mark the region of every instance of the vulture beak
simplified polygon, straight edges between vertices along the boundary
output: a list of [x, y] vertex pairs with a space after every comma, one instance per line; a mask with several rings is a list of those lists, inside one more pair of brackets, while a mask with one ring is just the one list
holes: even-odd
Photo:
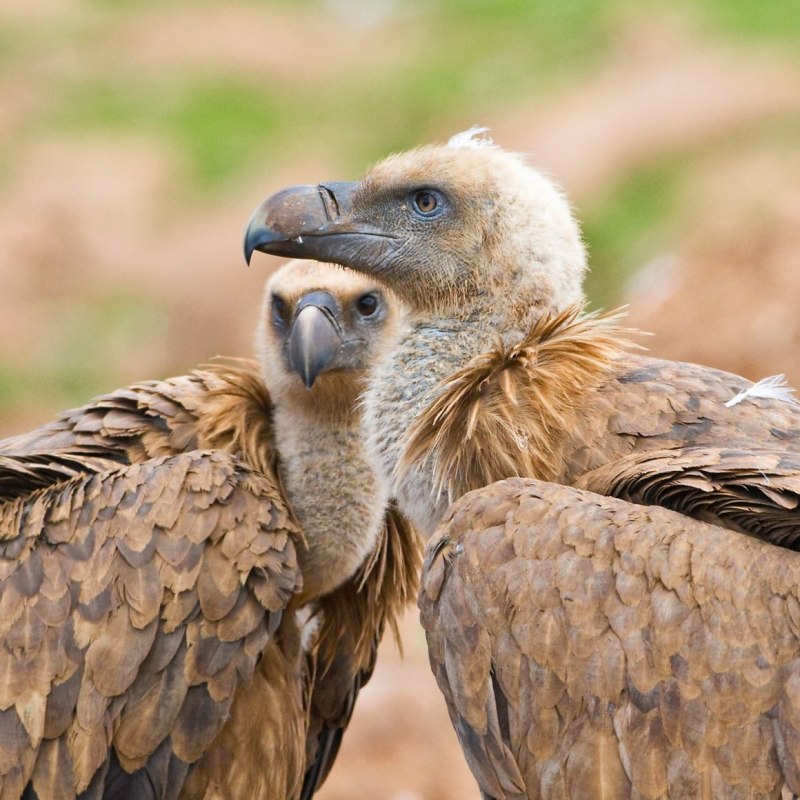
[[327, 292], [314, 291], [301, 298], [297, 305], [297, 311], [288, 336], [288, 355], [289, 367], [299, 375], [308, 389], [312, 387], [318, 374], [331, 364], [339, 351], [342, 343], [341, 329], [337, 319], [338, 309], [335, 299]]
[[324, 184], [297, 186], [282, 190], [265, 200], [253, 213], [247, 227], [244, 243], [244, 254], [248, 265], [255, 250], [275, 255], [320, 260], [368, 270], [370, 266], [383, 263], [399, 243], [397, 238], [389, 235], [372, 225], [353, 218], [353, 198], [360, 184], [356, 182], [333, 182]]

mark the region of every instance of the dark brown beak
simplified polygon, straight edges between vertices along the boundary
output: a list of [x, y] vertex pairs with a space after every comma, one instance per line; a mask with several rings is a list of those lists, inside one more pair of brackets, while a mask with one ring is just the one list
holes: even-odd
[[358, 220], [353, 212], [353, 198], [360, 184], [356, 183], [327, 183], [314, 186], [297, 186], [282, 190], [264, 201], [252, 215], [245, 234], [244, 255], [249, 265], [254, 250], [280, 256], [314, 259], [337, 263], [369, 272], [391, 256], [400, 241], [367, 222]]
[[307, 388], [311, 388], [319, 374], [333, 362], [342, 345], [341, 329], [337, 319], [338, 307], [333, 297], [325, 291], [315, 291], [305, 296], [299, 301], [296, 313], [289, 335], [287, 344], [289, 367], [301, 377]]

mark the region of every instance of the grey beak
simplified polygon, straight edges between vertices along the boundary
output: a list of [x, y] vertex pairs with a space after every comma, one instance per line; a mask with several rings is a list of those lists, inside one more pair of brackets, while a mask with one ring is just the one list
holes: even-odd
[[340, 328], [336, 315], [338, 311], [334, 300], [327, 292], [313, 292], [301, 299], [288, 339], [288, 353], [289, 365], [301, 378], [308, 389], [312, 387], [318, 375], [332, 363], [340, 349], [342, 342]]
[[245, 234], [244, 255], [248, 265], [255, 250], [274, 255], [318, 260], [336, 263], [367, 271], [384, 262], [399, 244], [399, 240], [370, 223], [354, 218], [353, 200], [360, 183], [333, 182], [314, 186], [297, 186], [285, 189], [269, 197], [252, 214]]

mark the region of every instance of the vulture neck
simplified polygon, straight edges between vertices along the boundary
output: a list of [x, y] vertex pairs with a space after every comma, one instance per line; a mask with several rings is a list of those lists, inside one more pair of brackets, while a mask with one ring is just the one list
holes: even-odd
[[434, 492], [430, 464], [419, 465], [400, 479], [396, 472], [402, 456], [404, 435], [423, 409], [432, 402], [441, 383], [472, 357], [488, 350], [498, 337], [497, 328], [487, 325], [478, 313], [468, 312], [460, 318], [433, 315], [416, 318], [410, 316], [397, 344], [383, 359], [374, 373], [364, 398], [364, 421], [369, 449], [375, 460], [375, 468], [389, 495], [395, 498], [401, 511], [425, 539], [431, 535], [450, 502], [445, 492]]
[[198, 415], [198, 448], [216, 448], [239, 454], [252, 467], [282, 484], [284, 495], [302, 529], [307, 547], [297, 552], [304, 581], [300, 604], [324, 596], [351, 577], [375, 548], [387, 501], [365, 452], [360, 415], [354, 411], [364, 381], [335, 371], [320, 375], [312, 391], [275, 380], [270, 395], [260, 370], [254, 362], [210, 366], [220, 385], [206, 396]]
[[278, 472], [291, 508], [304, 534], [307, 547], [298, 554], [304, 583], [300, 601], [306, 602], [327, 594], [351, 577], [372, 552], [376, 544], [387, 500], [365, 451], [360, 414], [351, 410], [357, 406], [356, 395], [327, 404], [320, 399], [331, 387], [316, 386], [311, 391], [287, 392], [286, 397], [274, 397], [274, 434], [279, 457]]
[[517, 476], [551, 480], [556, 478], [570, 429], [628, 344], [617, 314], [583, 315], [578, 305], [556, 314], [528, 308], [527, 319], [471, 314], [461, 318], [410, 319], [397, 348], [386, 357], [374, 375], [365, 398], [365, 422], [377, 470], [402, 511], [425, 537], [432, 535], [448, 506], [462, 495], [500, 479]]

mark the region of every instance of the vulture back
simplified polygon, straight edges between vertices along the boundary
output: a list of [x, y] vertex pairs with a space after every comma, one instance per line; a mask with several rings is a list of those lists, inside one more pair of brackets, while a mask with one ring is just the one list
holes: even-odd
[[453, 505], [438, 535], [429, 542], [419, 600], [432, 666], [471, 768], [486, 798], [672, 798], [778, 798], [800, 793], [800, 555], [657, 507], [645, 507], [554, 484], [514, 478], [469, 494]]

